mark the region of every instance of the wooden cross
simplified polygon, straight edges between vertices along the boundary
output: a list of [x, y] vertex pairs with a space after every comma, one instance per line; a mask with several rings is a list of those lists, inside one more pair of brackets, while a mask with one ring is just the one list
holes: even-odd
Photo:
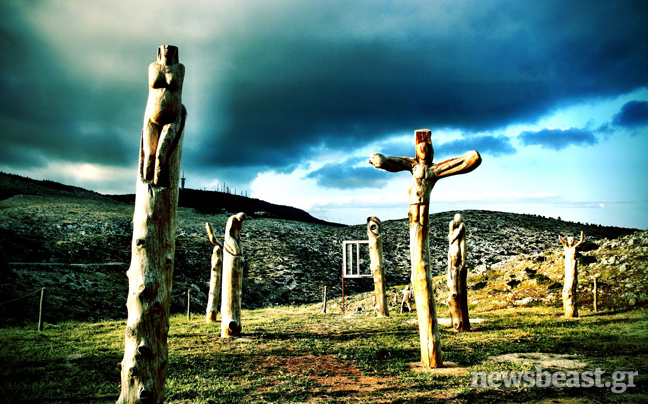
[[435, 368], [443, 366], [432, 278], [430, 269], [429, 248], [429, 214], [430, 194], [434, 186], [439, 179], [455, 175], [469, 173], [478, 167], [482, 161], [478, 151], [470, 151], [459, 157], [453, 158], [434, 164], [433, 159], [434, 153], [431, 140], [431, 131], [427, 129], [415, 130], [416, 141], [414, 158], [385, 156], [378, 153], [372, 154], [369, 161], [374, 167], [391, 172], [408, 171], [412, 172], [413, 180], [409, 191], [410, 203], [409, 217], [412, 278], [415, 295], [420, 335], [421, 353], [421, 363], [423, 367]]

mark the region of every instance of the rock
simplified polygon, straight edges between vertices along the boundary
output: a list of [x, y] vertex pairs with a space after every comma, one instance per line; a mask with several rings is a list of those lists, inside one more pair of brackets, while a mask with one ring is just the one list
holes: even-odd
[[612, 265], [616, 263], [616, 257], [612, 256], [613, 257], [609, 257], [609, 259], [607, 261], [608, 264]]
[[480, 290], [487, 286], [487, 282], [483, 281], [481, 281], [476, 283], [470, 287], [470, 289], [475, 290]]
[[528, 305], [534, 301], [534, 299], [532, 296], [528, 296], [528, 297], [518, 300], [513, 303], [516, 305]]
[[537, 270], [526, 267], [522, 272], [524, 277], [525, 276], [532, 279], [534, 278], [537, 272]]
[[624, 272], [631, 269], [630, 265], [627, 263], [623, 263], [619, 268], [619, 272]]
[[551, 290], [559, 290], [563, 288], [563, 284], [559, 282], [555, 282], [546, 289]]
[[543, 285], [551, 283], [552, 281], [550, 278], [542, 274], [537, 274], [534, 278], [534, 282], [538, 285]]

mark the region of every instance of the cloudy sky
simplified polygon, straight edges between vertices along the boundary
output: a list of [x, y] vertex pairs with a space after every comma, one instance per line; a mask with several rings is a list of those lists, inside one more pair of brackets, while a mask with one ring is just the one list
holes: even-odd
[[0, 171], [77, 185], [103, 193], [133, 193], [141, 128], [147, 96], [147, 70], [160, 44], [175, 44], [186, 70], [183, 101], [188, 111], [182, 165], [189, 188], [216, 190], [222, 184], [259, 199], [303, 208], [318, 218], [350, 224], [363, 223], [370, 214], [385, 220], [407, 217], [410, 174], [378, 171], [366, 162], [372, 152], [401, 156], [414, 156], [414, 129], [431, 128], [436, 161], [478, 149], [483, 164], [472, 173], [439, 181], [432, 194], [432, 212], [478, 209], [528, 213], [596, 224], [648, 228], [648, 4], [644, 1], [311, 1], [35, 1], [0, 1]]

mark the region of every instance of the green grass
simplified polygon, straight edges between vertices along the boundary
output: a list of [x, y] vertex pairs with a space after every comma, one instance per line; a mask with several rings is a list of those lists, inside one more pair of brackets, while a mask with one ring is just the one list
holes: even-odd
[[[496, 310], [474, 314], [486, 321], [473, 324], [471, 333], [456, 333], [441, 325], [442, 346], [445, 360], [459, 364], [470, 371], [529, 370], [530, 366], [514, 363], [488, 364], [488, 357], [511, 353], [543, 352], [574, 355], [588, 364], [586, 370], [605, 369], [604, 381], [610, 381], [613, 370], [638, 371], [634, 387], [615, 395], [605, 388], [471, 388], [471, 375], [444, 375], [414, 372], [409, 365], [420, 360], [418, 328], [411, 320], [416, 318], [415, 313], [400, 314], [392, 312], [389, 318], [318, 313], [316, 306], [266, 308], [243, 313], [243, 338], [228, 340], [219, 339], [219, 324], [204, 324], [204, 316], [196, 315], [189, 321], [179, 315], [171, 317], [166, 397], [168, 403], [359, 402], [363, 403], [498, 402], [594, 402], [645, 403], [648, 398], [648, 318], [646, 309], [617, 313], [585, 313], [577, 320], [561, 318], [561, 309], [534, 307]], [[10, 403], [114, 403], [120, 392], [120, 373], [117, 365], [123, 356], [124, 321], [96, 323], [63, 323], [38, 332], [33, 328], [0, 328], [0, 398]], [[448, 315], [441, 307], [440, 317]]]

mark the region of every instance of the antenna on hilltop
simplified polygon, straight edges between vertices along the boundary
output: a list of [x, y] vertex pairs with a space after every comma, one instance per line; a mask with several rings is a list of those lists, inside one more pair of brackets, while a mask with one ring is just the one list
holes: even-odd
[[181, 180], [181, 189], [185, 190], [185, 185], [186, 177], [185, 179], [184, 170], [183, 173]]

